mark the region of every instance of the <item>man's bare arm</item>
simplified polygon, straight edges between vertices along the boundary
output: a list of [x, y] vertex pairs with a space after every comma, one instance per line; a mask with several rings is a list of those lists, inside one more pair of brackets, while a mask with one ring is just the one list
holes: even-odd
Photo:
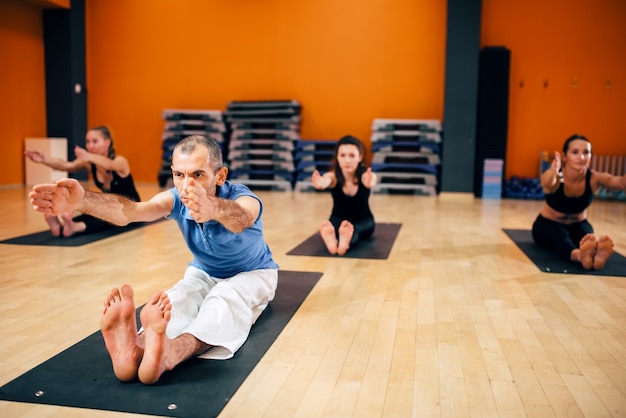
[[117, 225], [123, 226], [135, 222], [148, 222], [156, 220], [170, 214], [172, 206], [173, 197], [169, 191], [163, 191], [156, 195], [148, 201], [144, 202], [136, 202], [120, 195], [109, 193], [102, 193], [86, 191], [84, 197], [76, 208], [76, 210], [104, 220]]
[[260, 202], [256, 199], [250, 196], [243, 196], [234, 201], [231, 201], [222, 199], [218, 199], [218, 209], [215, 219], [231, 231], [236, 233], [241, 232], [254, 224], [260, 213]]
[[184, 191], [186, 196], [182, 201], [189, 210], [191, 215], [197, 223], [201, 223], [214, 220], [220, 223], [234, 233], [238, 233], [253, 225], [259, 215], [261, 208], [260, 201], [251, 196], [242, 196], [234, 200], [223, 199], [215, 196], [209, 196], [203, 187], [192, 179], [190, 179]]
[[36, 211], [46, 214], [58, 214], [74, 210], [94, 216], [117, 225], [125, 225], [132, 222], [142, 222], [152, 221], [169, 214], [173, 205], [173, 197], [169, 191], [160, 192], [147, 202], [136, 202], [120, 195], [100, 193], [85, 191], [78, 181], [74, 179], [62, 179], [53, 184], [42, 184], [34, 186], [29, 195], [31, 203]]
[[254, 224], [260, 213], [260, 202], [256, 199], [250, 196], [244, 196], [240, 197], [234, 201], [215, 197], [205, 197], [199, 204], [194, 201], [193, 196], [190, 196], [190, 200], [185, 204], [189, 209], [192, 216], [197, 222], [201, 223], [214, 220], [220, 223], [229, 230], [235, 233], [239, 233]]

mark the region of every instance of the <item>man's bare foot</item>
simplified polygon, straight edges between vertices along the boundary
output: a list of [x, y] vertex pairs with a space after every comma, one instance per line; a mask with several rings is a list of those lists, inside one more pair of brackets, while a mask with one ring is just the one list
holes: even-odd
[[49, 225], [51, 234], [56, 237], [60, 236], [62, 226], [58, 219], [56, 215], [44, 215], [44, 217], [48, 225]]
[[61, 218], [63, 219], [63, 237], [69, 237], [76, 233], [80, 233], [86, 231], [86, 224], [83, 222], [74, 222], [72, 218], [72, 212], [70, 212], [61, 214]]
[[613, 246], [614, 246], [613, 242], [610, 237], [604, 235], [599, 238], [597, 246], [597, 251], [594, 258], [593, 263], [593, 267], [595, 270], [599, 270], [603, 268], [607, 261], [614, 251]]
[[145, 349], [143, 358], [139, 366], [138, 375], [141, 382], [145, 384], [152, 384], [157, 382], [162, 374], [166, 371], [171, 370], [173, 366], [168, 364], [167, 351], [169, 340], [166, 335], [166, 329], [171, 316], [171, 304], [166, 293], [162, 292], [158, 292], [153, 294], [141, 311], [140, 316], [143, 329]]
[[143, 353], [140, 340], [137, 334], [137, 327], [135, 317], [135, 307], [132, 288], [128, 285], [122, 285], [121, 291], [116, 288], [112, 290], [105, 301], [103, 312], [100, 321], [100, 328], [102, 332], [107, 350], [111, 358], [115, 375], [122, 381], [131, 381], [137, 378], [138, 369]]
[[589, 270], [593, 268], [594, 262], [594, 258], [596, 251], [597, 245], [597, 241], [594, 235], [590, 233], [586, 235], [581, 239], [580, 244], [580, 261], [584, 269]]
[[321, 237], [325, 244], [329, 253], [333, 255], [337, 254], [337, 250], [338, 244], [334, 227], [330, 221], [326, 220], [322, 224], [320, 228], [320, 233]]
[[339, 228], [339, 238], [337, 252], [338, 255], [344, 255], [349, 248], [350, 244], [354, 231], [354, 226], [349, 222], [344, 220], [341, 224]]

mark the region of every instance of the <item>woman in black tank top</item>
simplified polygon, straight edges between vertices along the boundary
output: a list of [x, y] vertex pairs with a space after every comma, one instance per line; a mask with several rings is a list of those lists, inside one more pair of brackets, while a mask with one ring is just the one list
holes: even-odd
[[[37, 151], [26, 150], [25, 155], [34, 162], [43, 164], [57, 170], [71, 172], [87, 170], [91, 173], [96, 186], [105, 193], [114, 193], [122, 195], [139, 202], [140, 198], [135, 186], [127, 159], [122, 156], [116, 154], [110, 130], [107, 126], [97, 126], [87, 131], [85, 139], [85, 148], [76, 146], [74, 150], [76, 159], [71, 162], [56, 158], [49, 158]], [[68, 237], [76, 233], [93, 232], [108, 228], [116, 228], [116, 226], [87, 215], [81, 215], [72, 219], [72, 213], [68, 212], [57, 216], [45, 215], [46, 221], [50, 227], [52, 235]]]
[[562, 258], [582, 265], [585, 270], [602, 269], [613, 252], [613, 241], [607, 234], [596, 238], [593, 228], [587, 219], [587, 209], [591, 203], [596, 192], [601, 186], [610, 191], [626, 189], [626, 175], [618, 176], [603, 172], [597, 172], [590, 169], [591, 143], [587, 138], [581, 135], [573, 135], [566, 140], [563, 146], [563, 156], [556, 152], [551, 167], [542, 174], [541, 181], [546, 197], [540, 213], [533, 224], [532, 233], [534, 240], [537, 244], [553, 251]]
[[329, 219], [323, 222], [320, 228], [320, 234], [330, 254], [344, 255], [348, 250], [358, 242], [370, 237], [374, 233], [375, 223], [374, 218], [369, 206], [369, 198], [372, 187], [376, 184], [377, 178], [370, 168], [366, 168], [363, 163], [364, 153], [364, 147], [360, 140], [352, 136], [344, 136], [337, 143], [330, 171], [322, 175], [316, 169], [312, 176], [313, 188], [320, 190], [330, 188], [333, 201], [333, 208]]

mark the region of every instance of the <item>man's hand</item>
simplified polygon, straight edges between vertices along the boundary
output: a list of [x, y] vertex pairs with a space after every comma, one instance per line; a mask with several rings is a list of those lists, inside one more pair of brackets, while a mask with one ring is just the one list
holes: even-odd
[[199, 224], [214, 219], [217, 214], [218, 208], [218, 203], [215, 198], [210, 198], [207, 194], [206, 190], [199, 184], [192, 179], [189, 179], [184, 189], [184, 194], [186, 198], [182, 200], [185, 205], [190, 210], [190, 214]]
[[77, 180], [68, 178], [58, 180], [55, 184], [43, 184], [35, 185], [29, 193], [29, 197], [34, 210], [45, 214], [54, 215], [70, 211], [76, 209], [84, 197], [85, 191]]
[[241, 196], [235, 200], [228, 200], [208, 195], [206, 190], [191, 178], [182, 190], [181, 197], [184, 204], [189, 210], [190, 214], [197, 223], [204, 223], [213, 220], [218, 222], [233, 233], [238, 233], [253, 225], [259, 215], [261, 206], [258, 200], [251, 196]]

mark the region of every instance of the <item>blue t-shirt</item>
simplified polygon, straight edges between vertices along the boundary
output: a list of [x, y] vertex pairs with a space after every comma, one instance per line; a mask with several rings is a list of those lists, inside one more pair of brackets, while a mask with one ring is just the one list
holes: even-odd
[[174, 203], [172, 211], [167, 217], [176, 221], [190, 250], [194, 257], [190, 265], [202, 270], [216, 278], [228, 278], [245, 271], [264, 269], [279, 268], [272, 257], [272, 253], [263, 237], [262, 212], [263, 206], [259, 198], [251, 192], [249, 188], [241, 184], [236, 184], [226, 181], [223, 185], [217, 188], [217, 197], [229, 200], [234, 200], [242, 196], [250, 196], [258, 200], [261, 205], [261, 209], [258, 217], [252, 226], [239, 233], [234, 233], [230, 231], [217, 221], [213, 220], [201, 224], [196, 222], [191, 216], [188, 209], [182, 202], [176, 188], [169, 189], [174, 197]]

